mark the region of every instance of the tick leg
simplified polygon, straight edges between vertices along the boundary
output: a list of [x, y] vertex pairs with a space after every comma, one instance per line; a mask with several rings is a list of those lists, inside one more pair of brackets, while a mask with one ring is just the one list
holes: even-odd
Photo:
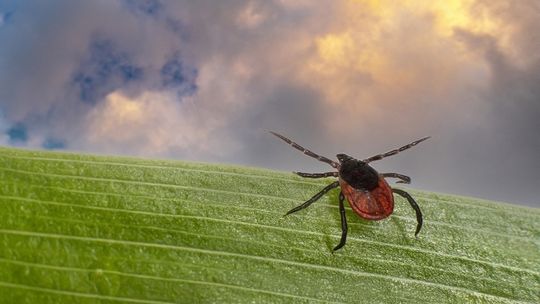
[[344, 246], [346, 242], [347, 234], [348, 230], [346, 216], [344, 205], [344, 196], [342, 192], [340, 192], [339, 199], [339, 206], [341, 218], [341, 223], [342, 233], [341, 237], [340, 242], [336, 247], [334, 247], [333, 251], [337, 251], [338, 250]]
[[407, 145], [400, 147], [400, 148], [389, 151], [388, 152], [373, 156], [363, 160], [363, 162], [368, 163], [374, 161], [375, 161], [397, 154], [414, 146], [425, 140], [429, 139], [431, 137], [425, 137], [423, 138], [415, 141]]
[[411, 180], [411, 178], [405, 175], [400, 174], [396, 173], [383, 173], [380, 175], [386, 178], [386, 177], [397, 178], [401, 180], [396, 182], [397, 183], [399, 183], [410, 184]]
[[411, 195], [404, 191], [400, 189], [398, 189], [392, 188], [392, 191], [403, 197], [407, 199], [413, 209], [415, 210], [417, 219], [417, 226], [415, 234], [415, 238], [417, 236], [420, 231], [422, 227], [423, 221], [423, 217], [420, 208], [416, 202], [412, 197]]
[[294, 148], [309, 156], [319, 160], [328, 164], [335, 168], [336, 168], [340, 165], [339, 164], [325, 157], [318, 155], [311, 151], [301, 146], [287, 138], [282, 135], [279, 134], [272, 131], [268, 131], [272, 134], [281, 139], [290, 145]]
[[336, 177], [338, 176], [338, 172], [334, 172], [318, 173], [308, 173], [296, 172], [292, 172], [302, 177], [309, 178], [317, 178], [332, 177]]
[[285, 216], [298, 211], [307, 207], [319, 199], [326, 193], [332, 189], [337, 187], [339, 186], [339, 182], [337, 181], [330, 184], [323, 189], [322, 190], [307, 201], [300, 205], [292, 209], [285, 214]]

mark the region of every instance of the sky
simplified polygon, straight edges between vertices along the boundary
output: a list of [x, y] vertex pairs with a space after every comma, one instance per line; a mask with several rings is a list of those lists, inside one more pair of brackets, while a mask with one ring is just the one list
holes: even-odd
[[103, 0], [87, 1], [53, 0], [48, 1], [0, 0], [0, 145], [28, 148], [236, 164], [288, 171], [325, 172], [332, 168], [299, 153], [265, 131], [277, 131], [315, 152], [333, 158], [340, 152], [362, 159], [395, 148], [428, 135], [432, 138], [398, 155], [371, 164], [380, 172], [395, 172], [412, 176], [411, 188], [478, 197], [540, 208], [540, 30], [540, 2], [536, 0], [513, 1], [509, 0], [237, 0], [215, 1]]

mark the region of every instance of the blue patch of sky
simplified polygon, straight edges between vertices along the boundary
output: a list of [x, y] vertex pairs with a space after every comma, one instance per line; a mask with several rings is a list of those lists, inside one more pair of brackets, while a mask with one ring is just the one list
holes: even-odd
[[118, 50], [113, 43], [109, 40], [100, 39], [93, 42], [90, 46], [88, 59], [83, 62], [73, 77], [73, 81], [79, 92], [79, 96], [82, 101], [87, 103], [94, 104], [111, 92], [131, 82], [142, 80], [144, 76], [144, 70], [132, 63], [127, 53]]
[[125, 4], [127, 8], [136, 13], [152, 16], [155, 16], [164, 10], [164, 6], [162, 2], [157, 0], [124, 0], [124, 4]]
[[51, 150], [62, 149], [66, 148], [66, 144], [65, 141], [55, 138], [48, 138], [43, 142], [42, 146], [43, 148]]
[[185, 24], [182, 20], [178, 19], [173, 16], [166, 16], [164, 19], [165, 27], [169, 30], [173, 32], [182, 40], [187, 42], [193, 39], [193, 34]]
[[20, 0], [0, 0], [0, 18], [2, 19], [4, 24], [9, 21], [11, 21], [14, 16], [14, 15], [17, 10], [21, 5]]
[[182, 21], [174, 17], [169, 13], [167, 11], [166, 6], [166, 2], [158, 0], [123, 0], [123, 5], [131, 12], [139, 16], [148, 17], [156, 19], [161, 19], [164, 23], [165, 27], [173, 32], [178, 34], [181, 39], [185, 39], [189, 38], [189, 33], [185, 29], [185, 27]]
[[197, 69], [187, 66], [178, 56], [174, 56], [163, 65], [160, 72], [161, 76], [162, 84], [165, 88], [177, 90], [178, 94], [182, 96], [189, 96], [195, 94], [197, 90], [197, 86], [196, 81], [198, 74]]
[[21, 122], [20, 122], [13, 124], [6, 132], [9, 138], [10, 143], [14, 144], [17, 143], [23, 143], [27, 142], [28, 138], [28, 131], [26, 125]]
[[14, 11], [8, 11], [6, 12], [0, 11], [0, 27], [5, 25], [11, 21], [13, 17], [14, 13]]

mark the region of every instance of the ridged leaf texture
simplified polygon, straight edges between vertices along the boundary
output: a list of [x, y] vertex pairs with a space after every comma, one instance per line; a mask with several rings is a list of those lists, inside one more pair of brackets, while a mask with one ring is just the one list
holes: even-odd
[[377, 222], [360, 219], [348, 207], [349, 233], [347, 246], [334, 254], [331, 250], [339, 241], [341, 231], [337, 200], [338, 190], [333, 190], [307, 209], [286, 217], [285, 212], [308, 199], [332, 180], [306, 180], [289, 173], [250, 168], [200, 163], [97, 156], [0, 148], [0, 303], [363, 303], [540, 303], [540, 213], [538, 209], [521, 207], [475, 199], [405, 189], [413, 195], [423, 210], [425, 222], [419, 237], [414, 237], [416, 221], [414, 212], [403, 198], [396, 197], [396, 210], [390, 218]]

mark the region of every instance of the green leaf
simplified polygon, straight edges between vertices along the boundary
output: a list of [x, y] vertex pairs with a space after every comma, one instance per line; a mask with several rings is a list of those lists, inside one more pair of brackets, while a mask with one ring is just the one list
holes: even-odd
[[418, 238], [413, 237], [416, 224], [414, 212], [403, 198], [396, 198], [396, 211], [390, 218], [380, 221], [367, 221], [358, 217], [348, 208], [349, 234], [347, 246], [333, 254], [331, 249], [338, 243], [341, 231], [336, 189], [305, 210], [283, 218], [286, 211], [308, 199], [331, 181], [302, 179], [289, 173], [233, 166], [18, 150], [0, 147], [0, 303], [231, 303], [309, 303], [313, 302], [360, 303], [540, 303], [540, 210], [454, 196], [409, 190], [424, 211], [425, 224]]

